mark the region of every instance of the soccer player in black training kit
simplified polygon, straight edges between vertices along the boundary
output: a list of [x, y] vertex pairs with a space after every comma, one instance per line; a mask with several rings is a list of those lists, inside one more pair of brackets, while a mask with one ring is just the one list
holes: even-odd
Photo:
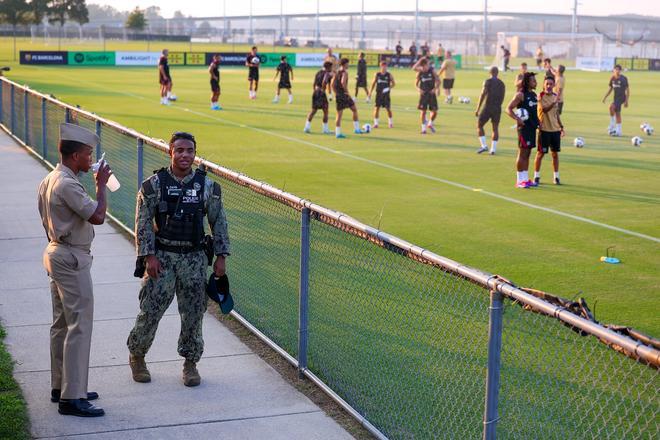
[[609, 82], [609, 88], [607, 93], [602, 100], [604, 104], [609, 95], [614, 91], [614, 99], [609, 109], [611, 119], [608, 131], [611, 136], [622, 136], [622, 124], [621, 109], [622, 105], [628, 107], [630, 92], [629, 84], [627, 78], [620, 73], [622, 69], [620, 65], [616, 65], [613, 70], [613, 74]]
[[284, 55], [282, 55], [280, 64], [277, 66], [274, 81], [279, 75], [280, 77], [277, 88], [276, 94], [273, 100], [273, 103], [279, 103], [280, 93], [281, 89], [286, 89], [288, 92], [288, 102], [290, 105], [293, 101], [293, 95], [291, 89], [291, 82], [294, 78], [293, 70], [291, 66], [287, 61], [287, 57]]
[[[499, 126], [501, 114], [501, 108], [505, 95], [505, 84], [498, 78], [499, 70], [495, 65], [490, 70], [491, 77], [484, 81], [482, 90], [475, 113], [478, 118], [477, 123], [477, 130], [480, 143], [480, 147], [477, 151], [478, 154], [488, 151], [484, 128], [485, 124], [490, 120], [492, 125], [492, 141], [490, 153], [492, 155], [496, 154], [496, 149], [499, 136]], [[480, 110], [484, 101], [486, 102], [482, 110]]]
[[175, 95], [172, 100], [171, 98], [172, 78], [171, 79], [168, 61], [168, 49], [163, 49], [162, 54], [159, 60], [158, 70], [159, 72], [159, 79], [161, 100], [160, 103], [164, 105], [170, 105], [170, 100], [174, 101], [176, 99]]
[[340, 61], [340, 67], [332, 81], [332, 88], [335, 92], [336, 98], [336, 108], [337, 112], [335, 133], [337, 138], [341, 139], [346, 137], [341, 132], [341, 119], [344, 110], [348, 108], [352, 111], [353, 116], [354, 130], [355, 134], [361, 134], [363, 133], [360, 127], [357, 109], [353, 100], [348, 93], [348, 66], [349, 60], [343, 57]]
[[[426, 134], [428, 128], [435, 134], [435, 129], [433, 123], [437, 115], [438, 106], [437, 99], [437, 93], [439, 85], [439, 79], [436, 73], [430, 68], [430, 64], [428, 58], [422, 58], [419, 65], [421, 70], [417, 73], [416, 82], [416, 87], [420, 94], [418, 109], [420, 110], [421, 128], [421, 134]], [[430, 111], [430, 117], [427, 121], [426, 116], [427, 109]]]
[[399, 41], [396, 46], [395, 48], [396, 58], [395, 57], [396, 61], [395, 62], [397, 67], [400, 68], [401, 66], [401, 64], [400, 59], [403, 51], [403, 47], [401, 45], [401, 41]]
[[331, 83], [333, 76], [333, 63], [330, 61], [325, 61], [323, 67], [323, 68], [316, 73], [313, 83], [312, 108], [307, 117], [304, 130], [305, 133], [311, 133], [311, 122], [316, 113], [319, 109], [323, 111], [323, 133], [326, 134], [332, 134], [331, 133], [328, 127], [328, 99], [325, 92], [327, 84]]
[[[529, 165], [529, 159], [531, 151], [536, 148], [537, 130], [539, 123], [537, 111], [538, 100], [535, 91], [537, 84], [536, 78], [534, 72], [526, 72], [523, 77], [521, 87], [516, 93], [507, 108], [507, 114], [516, 121], [518, 129], [519, 144], [518, 153], [516, 161], [517, 177], [516, 184], [516, 188], [526, 188], [538, 186], [538, 184], [529, 179], [528, 171]], [[516, 114], [514, 109], [519, 109], [520, 114], [526, 113], [525, 118], [522, 118]]]
[[219, 105], [218, 100], [221, 92], [220, 85], [220, 80], [219, 65], [221, 60], [221, 56], [219, 54], [215, 54], [209, 67], [210, 79], [210, 84], [212, 93], [211, 100], [211, 110], [220, 110], [223, 108]]
[[381, 107], [385, 108], [388, 114], [388, 127], [393, 128], [393, 121], [390, 98], [390, 91], [396, 85], [392, 74], [387, 71], [387, 61], [380, 61], [380, 71], [375, 74], [374, 77], [369, 94], [369, 98], [373, 93], [374, 88], [376, 88], [376, 98], [374, 108], [374, 123], [373, 128], [379, 128], [379, 111]]
[[358, 94], [358, 89], [363, 88], [367, 96], [366, 101], [367, 103], [370, 102], [369, 92], [367, 88], [367, 64], [364, 52], [360, 52], [357, 64], [357, 71], [355, 91], [355, 97], [357, 100]]
[[258, 86], [259, 80], [259, 69], [260, 59], [257, 53], [257, 47], [253, 46], [250, 51], [247, 55], [245, 64], [249, 69], [248, 79], [249, 83], [249, 95], [250, 99], [256, 99], [257, 95]]

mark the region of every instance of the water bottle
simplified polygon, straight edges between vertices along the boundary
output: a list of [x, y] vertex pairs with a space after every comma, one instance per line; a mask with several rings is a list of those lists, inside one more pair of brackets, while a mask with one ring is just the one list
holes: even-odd
[[[120, 184], [118, 180], [114, 174], [111, 174], [109, 178], [106, 186], [111, 192], [115, 192], [120, 188]], [[95, 175], [101, 166], [105, 163], [105, 151], [97, 162], [92, 165], [92, 170]]]

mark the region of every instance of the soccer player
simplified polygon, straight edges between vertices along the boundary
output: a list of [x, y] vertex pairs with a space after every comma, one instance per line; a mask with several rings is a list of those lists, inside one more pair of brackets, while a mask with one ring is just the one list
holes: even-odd
[[257, 53], [257, 47], [253, 46], [250, 51], [247, 55], [245, 64], [249, 69], [248, 79], [249, 83], [249, 95], [250, 99], [256, 99], [257, 95], [259, 79], [259, 69], [260, 59]]
[[159, 78], [161, 101], [159, 102], [163, 105], [170, 105], [170, 101], [176, 100], [176, 96], [171, 95], [172, 84], [172, 80], [169, 67], [168, 60], [168, 49], [163, 49], [160, 57], [158, 66], [159, 74]]
[[348, 92], [348, 66], [349, 60], [343, 57], [340, 61], [340, 65], [336, 75], [332, 78], [332, 87], [336, 95], [336, 107], [337, 111], [336, 120], [336, 126], [335, 133], [337, 138], [341, 139], [346, 137], [341, 132], [341, 119], [344, 110], [348, 108], [352, 111], [353, 116], [354, 130], [355, 134], [362, 134], [359, 121], [358, 114], [355, 104]]
[[505, 72], [509, 70], [509, 63], [510, 61], [511, 53], [504, 45], [500, 45], [503, 53], [503, 63], [504, 63], [503, 67]]
[[323, 67], [323, 68], [316, 73], [313, 83], [312, 108], [307, 117], [304, 130], [305, 133], [311, 133], [311, 122], [318, 109], [323, 110], [323, 133], [327, 135], [331, 133], [328, 127], [328, 100], [325, 92], [326, 88], [326, 84], [331, 82], [333, 75], [332, 69], [333, 67], [333, 63], [329, 61], [325, 61]]
[[417, 60], [417, 50], [416, 41], [415, 43], [414, 40], [409, 48], [409, 54], [411, 58], [410, 63], [410, 65], [414, 64]]
[[[490, 154], [495, 155], [497, 144], [499, 137], [499, 131], [498, 131], [501, 114], [501, 108], [505, 94], [505, 85], [498, 77], [499, 69], [493, 65], [490, 70], [491, 77], [484, 81], [482, 90], [475, 113], [478, 118], [477, 128], [480, 144], [480, 149], [476, 152], [480, 154], [488, 150], [484, 129], [484, 125], [490, 120], [492, 125], [492, 140]], [[482, 111], [480, 110], [485, 98], [485, 104]]]
[[430, 54], [430, 47], [427, 41], [425, 41], [423, 45], [420, 48], [421, 52], [421, 56], [426, 57], [428, 57]]
[[273, 100], [273, 103], [279, 103], [280, 93], [281, 89], [286, 89], [288, 92], [288, 104], [291, 104], [293, 101], [293, 95], [291, 89], [291, 81], [294, 80], [294, 76], [292, 67], [287, 63], [287, 57], [284, 55], [280, 57], [281, 63], [277, 66], [275, 75], [273, 80], [277, 79], [278, 75], [280, 76], [277, 88], [276, 94]]
[[522, 86], [522, 81], [524, 77], [524, 75], [528, 70], [528, 66], [526, 62], [522, 62], [520, 66], [520, 70], [517, 76], [516, 75], [515, 86], [517, 90], [520, 90]]
[[374, 108], [374, 123], [373, 128], [379, 128], [379, 112], [381, 107], [385, 108], [388, 114], [388, 127], [393, 129], [393, 117], [391, 109], [390, 96], [391, 89], [396, 85], [392, 74], [387, 71], [387, 61], [380, 61], [380, 71], [375, 74], [369, 93], [370, 97], [373, 93], [374, 88], [376, 88], [376, 98]]
[[544, 54], [541, 45], [539, 45], [536, 51], [535, 57], [536, 59], [537, 68], [540, 70], [542, 69], [542, 63]]
[[[517, 122], [519, 147], [516, 162], [517, 175], [516, 188], [527, 188], [538, 185], [530, 180], [528, 174], [530, 151], [536, 147], [536, 131], [538, 127], [537, 100], [537, 96], [535, 90], [537, 83], [534, 72], [526, 72], [523, 77], [521, 87], [516, 93], [507, 108], [507, 114]], [[528, 116], [526, 120], [522, 119], [513, 112], [516, 108], [525, 110]]]
[[439, 62], [441, 63], [444, 61], [445, 57], [445, 50], [442, 45], [443, 44], [439, 43], [437, 51], [437, 57]]
[[557, 69], [554, 68], [551, 63], [551, 59], [546, 57], [543, 61], [543, 67], [546, 71], [545, 77], [553, 77], [553, 78], [557, 76]]
[[210, 75], [210, 84], [212, 93], [211, 98], [211, 110], [221, 110], [222, 108], [218, 102], [221, 91], [220, 86], [220, 80], [219, 65], [222, 57], [218, 54], [214, 54], [208, 70]]
[[[333, 74], [336, 74], [338, 70], [338, 61], [337, 56], [333, 54], [332, 48], [328, 48], [326, 56], [324, 59], [324, 63], [327, 62], [332, 62], [332, 70]], [[328, 98], [331, 102], [333, 99], [332, 88], [330, 82], [326, 84], [328, 94]]]
[[622, 136], [622, 124], [621, 109], [622, 105], [627, 108], [629, 104], [630, 90], [627, 78], [621, 74], [622, 67], [618, 64], [614, 67], [612, 77], [610, 78], [608, 91], [602, 101], [604, 103], [609, 95], [614, 91], [614, 98], [609, 107], [610, 116], [611, 118], [608, 130], [611, 136]]
[[366, 101], [368, 104], [370, 101], [370, 96], [369, 91], [367, 88], [367, 64], [364, 52], [360, 52], [357, 64], [357, 71], [355, 91], [355, 98], [357, 99], [359, 88], [363, 88], [367, 96]]
[[537, 186], [540, 182], [540, 168], [544, 155], [551, 151], [554, 172], [553, 179], [554, 184], [560, 185], [559, 170], [559, 161], [558, 154], [560, 150], [561, 139], [564, 135], [564, 128], [561, 121], [558, 110], [559, 99], [558, 95], [554, 93], [555, 83], [555, 77], [547, 76], [544, 81], [544, 90], [540, 93], [537, 109], [539, 124], [539, 134], [538, 139], [539, 143], [535, 161], [534, 182]]
[[399, 69], [401, 67], [401, 63], [400, 60], [403, 50], [403, 48], [400, 41], [399, 40], [395, 48], [396, 58], [396, 65]]
[[452, 104], [453, 98], [451, 94], [451, 90], [454, 85], [455, 76], [456, 72], [456, 66], [457, 62], [453, 59], [452, 55], [452, 51], [448, 50], [447, 49], [446, 54], [447, 58], [443, 62], [438, 73], [438, 76], [442, 75], [443, 79], [442, 82], [442, 86], [445, 96], [445, 102], [451, 104]]
[[558, 65], [557, 71], [557, 75], [555, 79], [555, 85], [554, 92], [558, 97], [558, 103], [557, 108], [559, 116], [562, 114], [564, 101], [565, 78], [564, 73], [566, 69], [564, 65]]
[[[432, 133], [435, 133], [434, 121], [437, 116], [438, 105], [437, 102], [437, 95], [439, 84], [439, 79], [436, 73], [430, 68], [430, 64], [428, 58], [422, 58], [420, 64], [421, 70], [417, 73], [416, 82], [416, 87], [420, 95], [418, 106], [420, 111], [421, 129], [421, 134], [426, 134], [428, 126]], [[427, 109], [430, 111], [430, 117], [427, 121], [426, 116]]]

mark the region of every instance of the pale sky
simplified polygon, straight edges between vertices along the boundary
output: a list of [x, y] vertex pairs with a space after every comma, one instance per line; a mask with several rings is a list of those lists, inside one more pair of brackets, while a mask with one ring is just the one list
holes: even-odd
[[[137, 6], [143, 8], [154, 5], [160, 5], [163, 17], [171, 17], [176, 10], [181, 10], [185, 15], [200, 16], [221, 16], [223, 12], [223, 3], [226, 3], [226, 14], [231, 15], [249, 14], [250, 2], [254, 15], [280, 13], [280, 2], [276, 0], [245, 0], [241, 1], [223, 0], [187, 0], [184, 4], [179, 0], [115, 0], [111, 1], [95, 0], [88, 0], [88, 3], [109, 4], [120, 10], [130, 10]], [[660, 15], [658, 11], [658, 0], [579, 0], [578, 13], [588, 15], [607, 15], [633, 13], [643, 15]], [[561, 13], [570, 14], [575, 0], [494, 0], [488, 0], [489, 11], [507, 11]], [[484, 0], [462, 0], [458, 2], [443, 2], [439, 0], [419, 0], [420, 10], [458, 10], [479, 11], [483, 10]], [[414, 9], [416, 0], [364, 0], [365, 11], [390, 11]], [[360, 0], [322, 0], [320, 8], [322, 12], [360, 11]], [[285, 13], [308, 13], [316, 11], [316, 0], [282, 0]]]

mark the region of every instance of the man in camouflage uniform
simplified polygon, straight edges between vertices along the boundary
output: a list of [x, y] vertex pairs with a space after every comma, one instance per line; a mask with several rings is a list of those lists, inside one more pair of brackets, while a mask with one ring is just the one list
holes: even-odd
[[160, 320], [176, 294], [181, 323], [181, 329], [178, 344], [178, 353], [184, 358], [183, 381], [186, 386], [198, 386], [201, 380], [196, 365], [203, 353], [202, 321], [207, 305], [205, 290], [207, 258], [203, 248], [204, 236], [203, 220], [206, 215], [212, 232], [213, 252], [217, 257], [212, 267], [217, 277], [225, 274], [225, 257], [229, 255], [229, 242], [226, 219], [222, 204], [220, 185], [206, 176], [204, 171], [192, 169], [196, 148], [195, 137], [187, 133], [178, 132], [173, 134], [170, 143], [171, 166], [162, 169], [144, 181], [137, 197], [135, 234], [138, 257], [143, 257], [146, 264], [146, 270], [139, 295], [140, 311], [127, 342], [130, 353], [129, 361], [132, 371], [133, 379], [138, 382], [150, 382], [151, 378], [144, 359], [152, 343]]

